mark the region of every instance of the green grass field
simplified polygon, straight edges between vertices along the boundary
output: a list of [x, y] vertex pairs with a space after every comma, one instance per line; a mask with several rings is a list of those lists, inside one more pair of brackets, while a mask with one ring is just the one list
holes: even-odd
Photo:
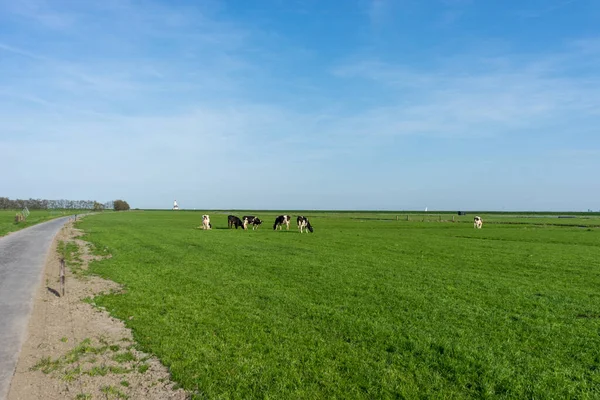
[[[22, 229], [59, 217], [83, 212], [81, 211], [67, 210], [69, 211], [43, 210], [32, 210], [26, 221], [18, 223], [15, 223], [15, 214], [22, 210], [0, 210], [0, 237], [12, 232]], [[89, 211], [82, 211], [87, 212]]]
[[170, 368], [174, 379], [198, 398], [350, 399], [413, 398], [558, 398], [600, 399], [600, 229], [597, 215], [560, 220], [555, 216], [483, 215], [484, 229], [473, 230], [472, 215], [456, 218], [458, 223], [403, 219], [403, 214], [385, 213], [327, 213], [307, 212], [316, 233], [299, 235], [294, 223], [289, 232], [272, 231], [274, 213], [254, 212], [266, 222], [259, 231], [226, 230], [226, 214], [211, 213], [212, 231], [198, 230], [202, 212], [147, 212], [142, 211], [89, 216], [79, 223], [99, 253], [111, 253], [114, 257], [91, 265], [93, 272], [125, 285], [126, 293], [96, 297], [93, 301], [127, 323], [142, 349], [155, 354]]

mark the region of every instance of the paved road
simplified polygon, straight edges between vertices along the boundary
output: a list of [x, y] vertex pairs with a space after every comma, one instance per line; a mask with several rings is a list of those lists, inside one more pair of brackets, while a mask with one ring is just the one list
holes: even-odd
[[24, 340], [29, 318], [32, 311], [34, 294], [39, 285], [47, 253], [54, 237], [69, 217], [62, 217], [15, 232], [5, 237], [0, 238], [0, 399], [6, 398], [22, 344]]

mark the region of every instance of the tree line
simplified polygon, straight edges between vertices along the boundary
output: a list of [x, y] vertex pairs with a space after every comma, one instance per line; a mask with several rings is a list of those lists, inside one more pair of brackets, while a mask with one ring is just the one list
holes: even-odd
[[58, 200], [36, 199], [10, 199], [6, 197], [0, 197], [0, 209], [22, 209], [26, 207], [30, 210], [72, 209], [73, 210], [90, 210], [99, 211], [104, 209], [127, 210], [130, 208], [128, 203], [123, 200], [107, 201], [109, 202], [102, 203], [92, 200], [70, 200], [62, 199]]

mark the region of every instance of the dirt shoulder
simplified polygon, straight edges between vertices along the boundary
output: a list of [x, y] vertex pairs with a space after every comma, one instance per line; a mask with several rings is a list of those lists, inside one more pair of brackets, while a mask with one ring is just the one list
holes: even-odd
[[[27, 339], [22, 348], [16, 370], [9, 389], [8, 400], [59, 399], [187, 399], [188, 395], [170, 380], [168, 371], [156, 358], [136, 350], [131, 331], [125, 327], [122, 321], [113, 318], [106, 312], [93, 307], [84, 301], [98, 294], [121, 290], [118, 284], [82, 273], [89, 262], [99, 258], [90, 254], [89, 244], [77, 238], [83, 233], [73, 228], [73, 224], [69, 221], [55, 238], [47, 257], [42, 283], [36, 293], [33, 312], [29, 322]], [[61, 296], [59, 279], [60, 261], [58, 247], [67, 245], [78, 253], [66, 269], [66, 286], [65, 297]]]

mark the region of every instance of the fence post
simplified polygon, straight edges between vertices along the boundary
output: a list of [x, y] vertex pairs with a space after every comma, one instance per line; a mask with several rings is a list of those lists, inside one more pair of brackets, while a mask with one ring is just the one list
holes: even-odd
[[60, 261], [60, 270], [59, 275], [60, 279], [61, 293], [62, 293], [61, 297], [64, 297], [65, 293], [65, 262], [63, 258], [61, 258]]
[[406, 217], [406, 221], [409, 221], [409, 216], [407, 213]]

